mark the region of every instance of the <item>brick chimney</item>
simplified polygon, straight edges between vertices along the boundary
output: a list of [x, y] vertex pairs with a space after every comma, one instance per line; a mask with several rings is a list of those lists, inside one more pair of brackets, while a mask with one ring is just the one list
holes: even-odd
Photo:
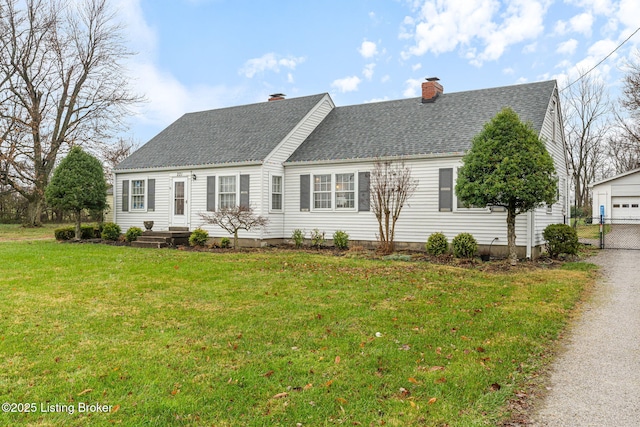
[[275, 94], [271, 94], [269, 99], [267, 100], [270, 101], [284, 100], [286, 95], [281, 93], [277, 93]]
[[432, 77], [425, 79], [428, 80], [422, 83], [422, 103], [431, 103], [435, 101], [438, 96], [443, 93], [443, 86], [438, 83], [439, 79], [438, 77]]

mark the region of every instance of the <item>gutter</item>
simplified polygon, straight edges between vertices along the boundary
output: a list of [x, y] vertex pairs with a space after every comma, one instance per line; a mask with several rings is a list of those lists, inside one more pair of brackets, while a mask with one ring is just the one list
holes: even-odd
[[402, 155], [358, 158], [342, 159], [329, 159], [319, 160], [297, 161], [286, 161], [282, 164], [285, 166], [299, 166], [312, 165], [333, 164], [356, 163], [382, 161], [413, 160], [438, 158], [457, 157], [465, 156], [466, 152], [451, 152], [447, 153], [434, 153], [424, 154]]
[[259, 166], [263, 164], [262, 160], [258, 161], [249, 161], [237, 162], [221, 163], [197, 165], [185, 165], [177, 166], [155, 167], [143, 168], [121, 169], [114, 170], [114, 174], [133, 173], [137, 173], [144, 172], [149, 173], [153, 172], [174, 171], [186, 171], [207, 169], [228, 167], [249, 166]]

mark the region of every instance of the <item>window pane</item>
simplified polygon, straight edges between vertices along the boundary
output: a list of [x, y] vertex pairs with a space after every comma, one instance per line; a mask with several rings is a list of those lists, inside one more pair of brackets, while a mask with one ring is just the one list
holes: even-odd
[[336, 174], [336, 191], [354, 191], [355, 187], [355, 183], [354, 174]]
[[280, 176], [273, 176], [272, 179], [272, 192], [275, 193], [281, 193], [282, 191], [282, 177]]
[[315, 175], [314, 178], [314, 191], [331, 191], [331, 175]]
[[317, 192], [319, 193], [314, 193], [314, 208], [320, 209], [327, 208], [331, 208], [331, 193], [329, 192]]
[[233, 208], [235, 205], [236, 198], [235, 194], [220, 194], [220, 201], [219, 205], [220, 209], [229, 208]]
[[336, 208], [355, 208], [354, 200], [355, 202], [355, 196], [354, 192], [336, 192]]
[[281, 210], [282, 208], [282, 196], [283, 195], [274, 193], [273, 195], [272, 193], [272, 210]]
[[145, 209], [145, 180], [132, 180], [132, 192], [131, 190], [132, 197], [132, 209], [142, 210]]

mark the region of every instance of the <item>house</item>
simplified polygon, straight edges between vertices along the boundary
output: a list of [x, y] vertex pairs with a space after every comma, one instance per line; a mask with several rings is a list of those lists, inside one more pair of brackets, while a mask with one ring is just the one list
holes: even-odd
[[640, 169], [635, 169], [589, 185], [592, 191], [593, 201], [592, 207], [593, 213], [593, 218], [600, 218], [601, 205], [604, 209], [604, 217], [609, 221], [632, 219], [640, 220]]
[[295, 229], [324, 231], [329, 238], [337, 230], [347, 231], [351, 241], [363, 244], [375, 242], [378, 224], [369, 204], [369, 178], [376, 159], [403, 160], [419, 183], [415, 193], [403, 210], [396, 227], [395, 240], [399, 246], [422, 248], [432, 232], [442, 232], [450, 239], [461, 232], [472, 232], [481, 247], [493, 244], [493, 254], [506, 251], [506, 213], [497, 209], [463, 207], [454, 195], [454, 186], [462, 156], [469, 149], [473, 137], [505, 106], [510, 106], [540, 134], [554, 159], [559, 180], [559, 199], [557, 203], [519, 216], [516, 223], [517, 243], [521, 256], [535, 257], [543, 243], [542, 232], [549, 223], [563, 223], [567, 210], [567, 174], [558, 89], [555, 81], [542, 82], [446, 94], [436, 79], [429, 79], [422, 84], [422, 97], [340, 107], [336, 107], [328, 93], [289, 99], [280, 94], [263, 103], [185, 114], [115, 168], [114, 219], [124, 230], [148, 220], [155, 221], [154, 231], [172, 226], [203, 227], [214, 237], [227, 236], [222, 229], [204, 224], [198, 214], [237, 204], [251, 206], [257, 214], [268, 217], [269, 225], [264, 230], [241, 233], [244, 244], [262, 245], [288, 240]]

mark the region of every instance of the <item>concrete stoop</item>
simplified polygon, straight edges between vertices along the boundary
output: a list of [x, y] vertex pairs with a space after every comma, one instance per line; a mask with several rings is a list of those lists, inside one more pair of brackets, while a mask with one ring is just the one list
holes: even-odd
[[156, 248], [175, 247], [181, 245], [188, 245], [191, 233], [187, 227], [169, 227], [169, 231], [146, 231], [135, 241], [131, 243], [131, 247], [144, 248]]

